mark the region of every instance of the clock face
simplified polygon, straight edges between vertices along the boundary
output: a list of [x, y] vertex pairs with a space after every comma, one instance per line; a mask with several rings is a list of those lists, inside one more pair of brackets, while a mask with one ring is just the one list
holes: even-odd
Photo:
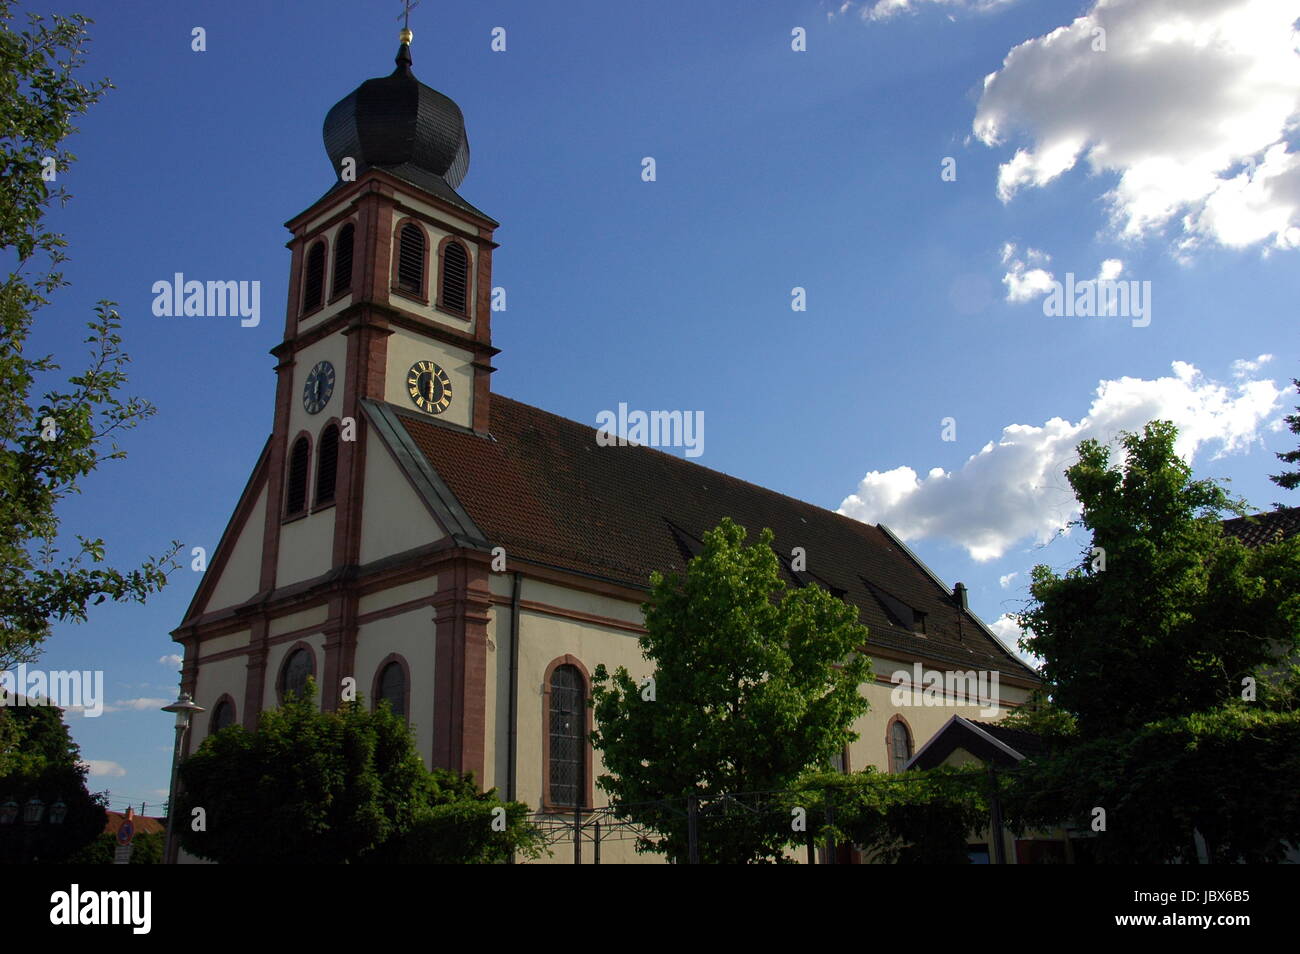
[[430, 361], [417, 361], [409, 370], [406, 382], [408, 393], [413, 403], [420, 409], [432, 414], [442, 414], [452, 402], [452, 385], [446, 372], [436, 364]]
[[303, 402], [305, 410], [310, 414], [318, 414], [328, 403], [332, 394], [335, 380], [335, 371], [330, 361], [320, 361], [313, 368], [306, 380], [303, 395]]

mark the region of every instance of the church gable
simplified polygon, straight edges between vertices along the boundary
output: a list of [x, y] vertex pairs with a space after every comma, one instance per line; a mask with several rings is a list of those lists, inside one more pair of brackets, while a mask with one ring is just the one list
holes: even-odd
[[210, 554], [204, 577], [185, 616], [187, 622], [204, 614], [239, 605], [254, 597], [259, 591], [262, 567], [267, 491], [268, 440], [232, 516], [215, 550]]
[[471, 519], [425, 459], [411, 444], [392, 407], [366, 400], [363, 404], [373, 434], [378, 438], [366, 451], [364, 479], [364, 504], [361, 521], [360, 560], [362, 565], [452, 536], [459, 545], [482, 546], [486, 543]]

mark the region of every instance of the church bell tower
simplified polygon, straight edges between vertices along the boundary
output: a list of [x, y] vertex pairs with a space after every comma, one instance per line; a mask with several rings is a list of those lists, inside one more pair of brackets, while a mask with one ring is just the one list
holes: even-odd
[[[366, 81], [333, 106], [324, 120], [323, 138], [337, 181], [318, 201], [285, 224], [292, 234], [289, 291], [283, 341], [271, 353], [278, 359], [274, 425], [267, 462], [268, 487], [278, 489], [265, 512], [265, 553], [280, 555], [262, 560], [260, 591], [271, 593], [297, 580], [359, 564], [360, 526], [370, 420], [362, 403], [392, 405], [442, 426], [487, 435], [492, 361], [490, 298], [494, 221], [457, 194], [470, 160], [463, 113], [453, 100], [419, 81], [412, 71], [411, 31], [403, 28], [392, 74]], [[332, 600], [323, 674], [317, 673], [326, 706], [336, 703], [340, 676], [349, 673], [355, 640], [355, 595], [343, 592]]]

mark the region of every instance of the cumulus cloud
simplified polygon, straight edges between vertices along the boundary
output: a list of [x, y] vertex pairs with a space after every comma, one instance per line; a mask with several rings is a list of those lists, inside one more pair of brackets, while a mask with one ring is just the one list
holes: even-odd
[[159, 709], [173, 701], [165, 698], [148, 698], [141, 697], [131, 699], [119, 700], [114, 703], [104, 705], [102, 711], [106, 713], [112, 713], [128, 711], [143, 711], [155, 709]]
[[1259, 441], [1261, 428], [1288, 390], [1269, 380], [1240, 380], [1230, 387], [1205, 378], [1193, 365], [1174, 361], [1171, 375], [1151, 380], [1126, 377], [1100, 382], [1087, 414], [1076, 423], [1056, 416], [1040, 425], [1015, 424], [1005, 427], [997, 441], [991, 441], [956, 470], [932, 469], [922, 477], [908, 465], [865, 474], [854, 493], [844, 499], [837, 512], [868, 523], [884, 523], [907, 540], [944, 539], [964, 548], [973, 559], [983, 562], [1001, 557], [1016, 543], [1027, 538], [1046, 544], [1077, 515], [1077, 503], [1063, 473], [1076, 458], [1076, 445], [1087, 437], [1110, 443], [1122, 430], [1137, 432], [1151, 419], [1170, 419], [1180, 428], [1175, 451], [1189, 463], [1199, 451], [1212, 447], [1215, 457], [1248, 450]]
[[106, 760], [92, 760], [84, 760], [82, 764], [86, 765], [91, 776], [111, 777], [124, 777], [128, 772], [118, 763]]
[[157, 661], [161, 664], [173, 667], [180, 667], [183, 661], [182, 657], [177, 654], [168, 654], [160, 657]]
[[1180, 254], [1206, 240], [1237, 249], [1261, 243], [1283, 248], [1300, 247], [1300, 154], [1291, 151], [1286, 138], [1300, 122], [1300, 61], [1294, 24], [1300, 16], [1300, 0], [1100, 0], [1070, 24], [1018, 45], [1007, 54], [1000, 69], [986, 77], [973, 124], [974, 135], [992, 148], [1022, 136], [1027, 142], [999, 167], [998, 194], [1006, 202], [1024, 187], [1043, 187], [1082, 163], [1115, 183], [1104, 196], [1115, 229], [1126, 238], [1141, 238], [1173, 227]]
[[999, 577], [999, 586], [1004, 589], [1008, 588], [1013, 580], [1019, 575], [1019, 572], [1012, 572], [1012, 573], [1005, 575]]
[[1050, 261], [1050, 255], [1031, 247], [1025, 249], [1023, 256], [1018, 254], [1016, 244], [1007, 242], [1002, 246], [1001, 261], [1008, 268], [1002, 280], [1007, 289], [1006, 300], [1013, 303], [1022, 303], [1044, 295], [1053, 287], [1054, 275], [1040, 266]]

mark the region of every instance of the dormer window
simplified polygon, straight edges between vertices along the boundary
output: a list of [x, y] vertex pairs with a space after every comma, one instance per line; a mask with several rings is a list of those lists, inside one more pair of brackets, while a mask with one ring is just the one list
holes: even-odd
[[323, 294], [325, 263], [325, 245], [323, 241], [317, 241], [311, 245], [308, 251], [304, 270], [303, 301], [302, 312], [307, 313], [321, 307]]

